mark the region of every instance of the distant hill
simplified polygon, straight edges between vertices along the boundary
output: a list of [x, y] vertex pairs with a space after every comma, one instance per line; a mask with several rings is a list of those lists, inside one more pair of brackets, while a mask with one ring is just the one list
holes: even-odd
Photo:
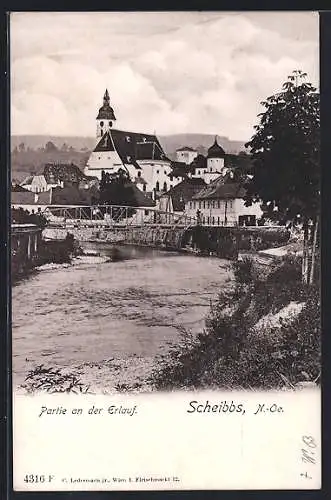
[[[195, 134], [173, 134], [175, 135], [158, 136], [161, 144], [165, 151], [170, 157], [175, 154], [176, 149], [187, 146], [197, 149], [200, 154], [206, 154], [207, 150], [213, 143], [215, 139], [215, 135], [194, 133]], [[238, 154], [241, 151], [245, 151], [244, 141], [233, 141], [223, 136], [217, 136], [219, 144], [222, 146], [226, 153]]]
[[[90, 151], [95, 147], [96, 139], [92, 137], [68, 136], [28, 135], [13, 135], [11, 138], [11, 151], [13, 152], [11, 164], [12, 176], [13, 181], [21, 182], [30, 172], [39, 172], [47, 162], [66, 163], [74, 163], [82, 169], [83, 169], [89, 156]], [[164, 150], [169, 158], [173, 160], [175, 156], [176, 149], [185, 146], [189, 146], [196, 149], [201, 154], [206, 155], [208, 148], [213, 144], [215, 136], [210, 134], [196, 134], [182, 134], [164, 135], [158, 136]], [[232, 141], [226, 137], [222, 136], [218, 136], [218, 141], [227, 153], [235, 154], [245, 150], [244, 142], [238, 141]], [[45, 145], [51, 141], [56, 147], [55, 150], [45, 150]]]
[[[59, 149], [65, 144], [73, 147], [75, 150], [80, 151], [85, 148], [89, 150], [93, 149], [96, 143], [96, 139], [92, 137], [68, 136], [25, 135], [14, 135], [11, 139], [11, 150], [19, 146], [19, 144], [24, 143], [26, 148], [36, 149], [44, 147], [47, 142], [51, 140]], [[174, 154], [179, 147], [188, 146], [195, 148], [201, 147], [207, 149], [214, 141], [215, 136], [211, 134], [205, 134], [194, 133], [190, 134], [184, 134], [162, 135], [158, 137], [164, 149], [167, 154]], [[233, 141], [226, 137], [218, 135], [218, 141], [227, 153], [238, 153], [245, 150], [244, 141]]]
[[96, 139], [92, 137], [68, 136], [59, 136], [37, 135], [13, 135], [11, 138], [11, 150], [23, 143], [25, 146], [25, 148], [30, 148], [36, 150], [45, 146], [45, 144], [49, 141], [53, 142], [59, 149], [65, 144], [74, 148], [75, 150], [80, 151], [84, 148], [91, 150], [95, 147]]

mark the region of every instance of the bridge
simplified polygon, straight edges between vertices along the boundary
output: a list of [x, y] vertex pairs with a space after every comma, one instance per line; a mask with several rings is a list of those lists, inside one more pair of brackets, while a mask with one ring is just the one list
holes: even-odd
[[176, 228], [185, 229], [197, 225], [197, 219], [186, 215], [167, 212], [158, 210], [155, 208], [150, 208], [116, 205], [98, 205], [92, 206], [70, 205], [47, 205], [40, 213], [47, 219], [49, 227], [66, 228], [101, 228], [107, 230], [118, 228], [153, 227]]

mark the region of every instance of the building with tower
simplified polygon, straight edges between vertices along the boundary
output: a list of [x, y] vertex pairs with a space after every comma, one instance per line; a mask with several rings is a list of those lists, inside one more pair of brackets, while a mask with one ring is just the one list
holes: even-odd
[[115, 174], [121, 169], [127, 172], [132, 180], [141, 191], [151, 193], [155, 196], [170, 189], [178, 182], [171, 174], [172, 169], [171, 162], [167, 157], [159, 141], [155, 135], [120, 130], [116, 128], [116, 117], [113, 109], [110, 104], [110, 98], [107, 88], [103, 98], [103, 104], [98, 113], [96, 120], [97, 130], [96, 135], [97, 143], [87, 162], [84, 172], [86, 176], [94, 176], [101, 180], [102, 171], [111, 174]]
[[208, 148], [208, 153], [206, 158], [200, 156], [199, 154], [191, 164], [192, 177], [202, 177], [205, 181], [208, 184], [219, 177], [225, 175], [226, 171], [225, 162], [226, 154], [223, 148], [218, 144], [217, 140], [217, 136], [215, 136], [215, 140], [212, 146]]

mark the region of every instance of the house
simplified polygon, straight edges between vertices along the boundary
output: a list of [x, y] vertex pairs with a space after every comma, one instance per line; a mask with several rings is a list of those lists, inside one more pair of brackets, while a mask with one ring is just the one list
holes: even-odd
[[192, 197], [203, 189], [206, 185], [205, 181], [200, 178], [187, 178], [172, 188], [167, 192], [161, 195], [159, 199], [158, 207], [160, 211], [171, 213], [179, 214], [183, 214], [185, 210], [185, 206], [188, 201], [192, 199]]
[[23, 182], [19, 185], [26, 190], [30, 191], [33, 193], [39, 193], [47, 191], [51, 188], [64, 185], [60, 182], [56, 181], [52, 182], [48, 182], [44, 174], [32, 174], [25, 178]]
[[176, 150], [176, 161], [185, 163], [186, 165], [190, 165], [195, 158], [196, 158], [198, 154], [196, 150], [190, 147], [186, 146]]
[[113, 109], [110, 105], [110, 100], [108, 90], [106, 90], [103, 99], [103, 105], [99, 110], [96, 120], [97, 124], [97, 143], [88, 160], [84, 172], [86, 176], [95, 176], [100, 180], [103, 172], [113, 174], [123, 169], [130, 175], [131, 181], [141, 177], [145, 181], [136, 185], [141, 191], [157, 193], [168, 190], [170, 186], [169, 176], [171, 172], [171, 162], [166, 156], [159, 141], [155, 135], [127, 131], [113, 128], [117, 120]]
[[48, 191], [53, 188], [62, 187], [62, 188], [69, 185], [76, 185], [84, 189], [87, 189], [98, 182], [97, 178], [85, 176], [78, 166], [74, 165], [73, 163], [69, 164], [64, 164], [46, 163], [41, 174], [32, 174], [25, 179], [20, 185], [27, 190], [36, 193], [40, 193]]
[[241, 226], [250, 225], [256, 225], [258, 219], [262, 217], [263, 213], [259, 203], [254, 203], [246, 208], [244, 198], [245, 194], [245, 190], [241, 184], [233, 181], [230, 177], [225, 176], [225, 178], [221, 176], [194, 195], [191, 200], [188, 200], [185, 205], [185, 212], [190, 216], [197, 217], [202, 225], [237, 225]]

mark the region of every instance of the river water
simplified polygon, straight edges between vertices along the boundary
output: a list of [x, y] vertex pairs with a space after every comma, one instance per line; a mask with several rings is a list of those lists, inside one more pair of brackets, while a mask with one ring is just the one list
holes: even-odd
[[[130, 384], [134, 380], [143, 379], [152, 369], [156, 356], [167, 349], [170, 343], [177, 342], [183, 329], [195, 334], [203, 330], [205, 317], [209, 310], [210, 302], [229, 281], [230, 276], [226, 261], [222, 260], [137, 247], [117, 246], [123, 259], [117, 262], [105, 262], [102, 257], [85, 257], [68, 266], [45, 266], [24, 280], [14, 285], [12, 293], [13, 382], [15, 387], [23, 382], [29, 370], [40, 364], [77, 372], [83, 381], [104, 392], [119, 384]], [[103, 257], [110, 252], [109, 244], [94, 245]]]

